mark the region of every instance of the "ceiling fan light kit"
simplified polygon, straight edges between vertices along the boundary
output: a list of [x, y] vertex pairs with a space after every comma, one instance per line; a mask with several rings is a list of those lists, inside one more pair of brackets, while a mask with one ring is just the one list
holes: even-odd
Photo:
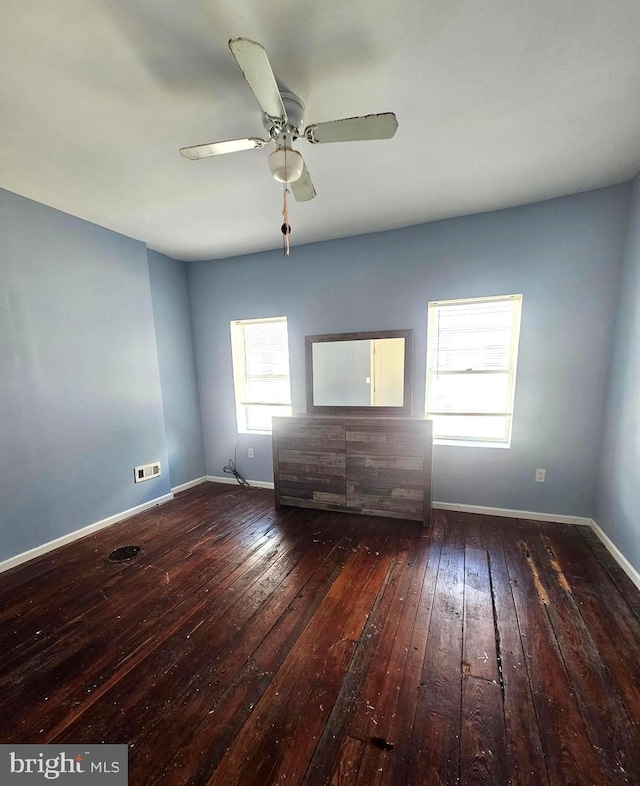
[[291, 183], [299, 179], [302, 174], [304, 167], [304, 161], [300, 153], [290, 148], [284, 147], [279, 147], [269, 155], [269, 164], [272, 175], [276, 181], [284, 183]]
[[373, 114], [315, 124], [304, 127], [304, 103], [297, 95], [279, 88], [265, 50], [260, 44], [245, 38], [238, 38], [229, 40], [229, 47], [237, 62], [262, 111], [263, 124], [268, 133], [268, 140], [252, 137], [204, 144], [181, 148], [180, 153], [186, 158], [194, 160], [246, 150], [261, 149], [272, 142], [276, 144], [276, 150], [269, 155], [269, 164], [272, 175], [276, 181], [291, 185], [294, 197], [298, 202], [309, 201], [317, 195], [301, 153], [292, 148], [292, 143], [302, 137], [313, 144], [349, 141], [388, 139], [394, 136], [398, 126], [394, 113]]

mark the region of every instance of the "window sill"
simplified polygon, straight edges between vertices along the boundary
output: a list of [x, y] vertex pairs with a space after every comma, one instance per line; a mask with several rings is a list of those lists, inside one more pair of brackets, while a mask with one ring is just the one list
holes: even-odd
[[451, 440], [434, 438], [433, 443], [435, 445], [439, 445], [459, 447], [487, 448], [494, 449], [510, 449], [510, 443], [476, 441], [460, 440]]

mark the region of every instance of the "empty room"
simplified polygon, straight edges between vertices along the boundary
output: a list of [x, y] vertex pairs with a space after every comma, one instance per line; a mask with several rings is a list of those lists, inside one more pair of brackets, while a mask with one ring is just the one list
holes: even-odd
[[0, 782], [129, 786], [456, 786], [640, 785], [640, 6], [635, 0], [465, 3], [301, 2], [99, 0], [7, 1], [0, 16]]

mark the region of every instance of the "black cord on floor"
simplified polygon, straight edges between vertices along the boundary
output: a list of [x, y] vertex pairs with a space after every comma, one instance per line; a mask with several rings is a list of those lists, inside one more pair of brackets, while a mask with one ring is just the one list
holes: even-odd
[[237, 470], [237, 456], [238, 442], [235, 448], [234, 455], [234, 459], [229, 459], [229, 463], [223, 469], [224, 473], [228, 474], [232, 474], [236, 479], [239, 485], [242, 486], [250, 487], [250, 485], [246, 478]]

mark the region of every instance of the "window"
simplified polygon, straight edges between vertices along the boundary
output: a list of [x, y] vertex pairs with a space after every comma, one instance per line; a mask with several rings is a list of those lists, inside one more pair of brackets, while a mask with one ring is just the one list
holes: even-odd
[[427, 416], [433, 419], [435, 440], [448, 443], [509, 447], [511, 434], [522, 295], [429, 302], [427, 353]]
[[246, 433], [271, 433], [271, 418], [276, 415], [291, 415], [291, 407], [287, 323], [286, 316], [277, 318], [231, 321], [231, 330], [233, 366], [238, 431]]

